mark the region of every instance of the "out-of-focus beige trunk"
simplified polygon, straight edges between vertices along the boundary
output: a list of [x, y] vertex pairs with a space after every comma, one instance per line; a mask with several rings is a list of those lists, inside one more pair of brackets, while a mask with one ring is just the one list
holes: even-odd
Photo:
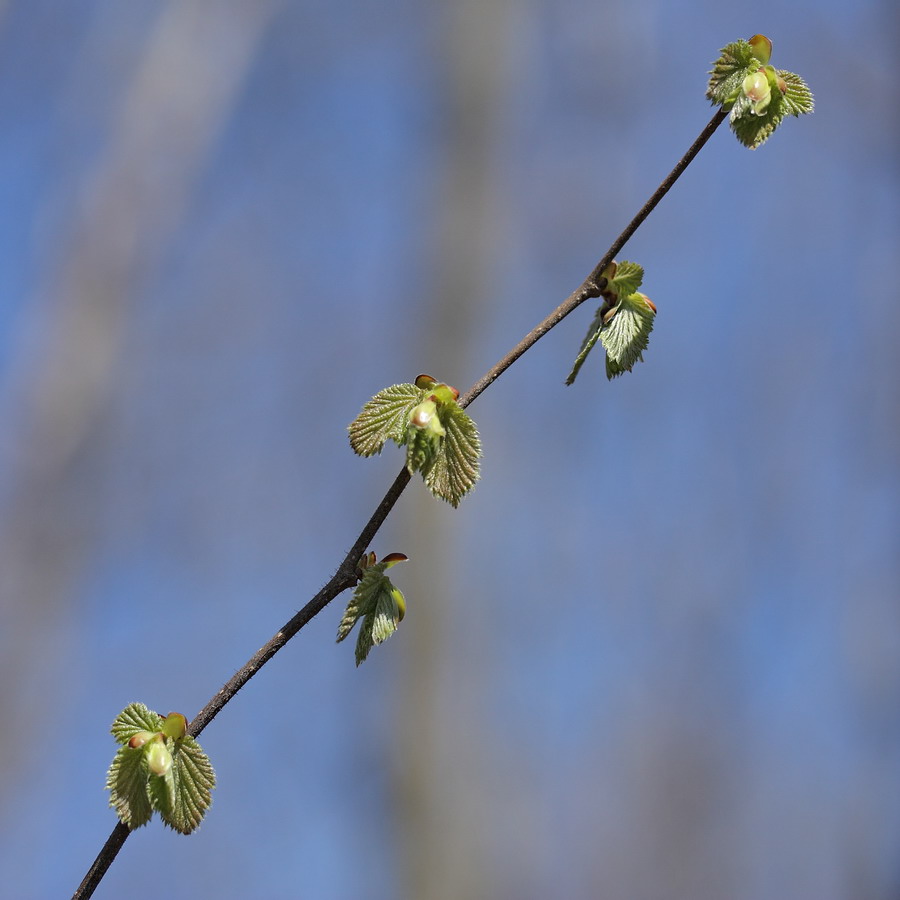
[[[243, 0], [209, 15], [210, 4], [201, 0], [170, 0], [162, 9], [118, 95], [108, 142], [93, 167], [79, 175], [78, 193], [82, 198], [53, 255], [43, 259], [44, 283], [25, 308], [34, 320], [25, 324], [18, 357], [12, 361], [6, 434], [16, 436], [14, 445], [6, 445], [8, 481], [0, 526], [0, 603], [9, 640], [0, 661], [0, 681], [14, 683], [26, 672], [33, 683], [0, 695], [0, 721], [20, 723], [38, 708], [40, 696], [64, 683], [57, 667], [70, 650], [61, 644], [69, 603], [79, 588], [86, 560], [94, 547], [100, 523], [98, 498], [89, 489], [98, 483], [91, 475], [104, 457], [104, 413], [121, 375], [120, 348], [132, 303], [180, 223], [188, 193], [232, 107], [264, 30], [278, 4], [270, 0]], [[0, 729], [0, 757], [8, 768], [14, 761], [21, 727]], [[92, 89], [92, 80], [60, 85], [63, 104], [77, 108], [88, 105], [80, 91]], [[84, 54], [93, 52], [88, 40]]]
[[[402, 548], [413, 560], [403, 579], [412, 605], [403, 627], [407, 630], [395, 748], [393, 753], [402, 895], [419, 900], [480, 900], [493, 894], [477, 823], [484, 792], [484, 770], [478, 766], [479, 748], [485, 737], [466, 686], [478, 682], [478, 658], [462, 658], [451, 636], [460, 629], [461, 608], [454, 594], [452, 510], [432, 498], [419, 482], [412, 485], [411, 544]], [[435, 229], [435, 291], [430, 297], [431, 321], [423, 326], [429, 373], [464, 390], [476, 375], [469, 351], [478, 322], [486, 318], [477, 308], [488, 302], [490, 262], [496, 255], [496, 197], [490, 181], [490, 157], [502, 100], [513, 5], [506, 0], [468, 0], [448, 7], [445, 35], [447, 114], [445, 138], [446, 164], [439, 199], [440, 218]]]

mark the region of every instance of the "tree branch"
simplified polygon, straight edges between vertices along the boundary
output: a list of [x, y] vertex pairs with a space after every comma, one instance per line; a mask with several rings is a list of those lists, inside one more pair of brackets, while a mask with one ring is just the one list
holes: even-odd
[[[339, 594], [357, 583], [357, 564], [412, 477], [404, 466], [328, 583], [234, 674], [189, 724], [188, 733], [197, 736], [254, 675], [290, 640]], [[601, 274], [673, 185], [726, 117], [728, 111], [718, 110], [685, 154], [611, 246], [581, 285], [479, 380], [458, 401], [464, 409], [544, 335], [587, 299], [599, 297], [606, 283]], [[118, 823], [73, 896], [73, 900], [85, 900], [92, 895], [130, 833], [128, 826]]]
[[721, 109], [715, 113], [710, 121], [673, 169], [613, 243], [597, 265], [579, 287], [466, 392], [459, 400], [459, 405], [465, 408], [537, 341], [586, 300], [599, 297], [606, 284], [601, 274], [633, 235], [685, 170], [729, 113]]

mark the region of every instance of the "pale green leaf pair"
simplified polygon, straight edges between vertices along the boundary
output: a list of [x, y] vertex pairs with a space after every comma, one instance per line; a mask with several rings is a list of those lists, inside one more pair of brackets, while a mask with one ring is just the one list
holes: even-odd
[[385, 573], [386, 569], [407, 558], [401, 554], [392, 554], [380, 563], [374, 562], [374, 553], [368, 559], [364, 556], [360, 564], [362, 571], [361, 577], [347, 606], [338, 629], [337, 642], [344, 641], [359, 620], [360, 624], [355, 650], [356, 666], [360, 665], [373, 647], [384, 642], [396, 631], [405, 614], [406, 602], [402, 592], [394, 586]]
[[456, 392], [446, 385], [437, 383], [428, 376], [420, 376], [416, 384], [397, 384], [380, 391], [365, 404], [359, 415], [349, 426], [350, 445], [356, 453], [363, 456], [378, 454], [389, 439], [406, 448], [406, 464], [410, 473], [420, 472], [427, 486], [434, 495], [456, 507], [463, 496], [473, 488], [479, 477], [479, 460], [482, 454], [479, 435], [474, 422], [458, 405]]
[[208, 758], [194, 738], [180, 730], [178, 737], [170, 736], [174, 731], [166, 726], [167, 717], [161, 716], [139, 703], [132, 703], [117, 716], [110, 729], [114, 737], [122, 745], [116, 754], [108, 772], [106, 786], [110, 793], [110, 804], [115, 810], [121, 822], [133, 830], [148, 823], [154, 811], [158, 812], [166, 825], [183, 834], [189, 834], [199, 825], [211, 803], [211, 791], [215, 784], [215, 775]]
[[604, 273], [607, 283], [602, 293], [604, 301], [598, 310], [587, 332], [566, 383], [571, 385], [588, 355], [599, 339], [606, 351], [606, 375], [611, 379], [631, 370], [638, 361], [642, 361], [656, 313], [655, 307], [645, 295], [638, 292], [643, 276], [643, 268], [635, 263], [625, 261], [611, 264]]
[[777, 70], [768, 63], [771, 51], [771, 42], [762, 35], [756, 35], [748, 41], [738, 41], [724, 46], [711, 71], [706, 96], [714, 104], [730, 110], [729, 119], [730, 126], [742, 144], [754, 150], [764, 143], [787, 115], [797, 116], [813, 112], [814, 102], [811, 91], [800, 76], [784, 70]]

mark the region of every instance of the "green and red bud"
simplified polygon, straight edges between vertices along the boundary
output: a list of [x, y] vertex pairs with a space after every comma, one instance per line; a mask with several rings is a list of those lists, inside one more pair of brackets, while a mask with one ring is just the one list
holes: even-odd
[[421, 431], [427, 431], [432, 438], [443, 437], [446, 433], [437, 413], [437, 404], [433, 398], [428, 398], [413, 409], [410, 418], [410, 426]]
[[767, 37], [761, 34], [756, 34], [750, 38], [748, 42], [751, 47], [751, 52], [753, 56], [765, 65], [769, 62], [772, 50], [772, 41]]
[[406, 561], [410, 558], [404, 554], [399, 552], [392, 552], [383, 558], [382, 562], [386, 564], [387, 569], [400, 562]]
[[410, 424], [416, 428], [423, 429], [429, 426], [432, 420], [436, 418], [437, 408], [435, 401], [431, 399], [427, 399], [415, 407], [412, 412], [410, 418]]
[[131, 737], [128, 742], [128, 746], [133, 749], [141, 748], [150, 740], [156, 736], [156, 733], [147, 731], [139, 731]]
[[752, 103], [752, 113], [756, 115], [762, 115], [769, 104], [771, 99], [771, 88], [767, 73], [761, 69], [746, 76], [742, 84], [742, 91]]
[[440, 403], [455, 403], [459, 396], [459, 391], [455, 388], [446, 384], [439, 384], [433, 387], [433, 392], [430, 398]]

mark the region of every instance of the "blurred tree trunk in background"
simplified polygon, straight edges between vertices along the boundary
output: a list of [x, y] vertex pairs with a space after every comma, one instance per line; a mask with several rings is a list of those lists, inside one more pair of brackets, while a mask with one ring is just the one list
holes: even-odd
[[[239, 91], [276, 4], [267, 0], [242, 0], [212, 14], [205, 0], [171, 0], [161, 7], [143, 45], [122, 57], [136, 60], [119, 89], [111, 92], [110, 131], [94, 164], [78, 173], [74, 193], [85, 200], [75, 204], [71, 220], [62, 225], [55, 256], [47, 256], [40, 294], [23, 307], [32, 318], [11, 368], [9, 403], [14, 427], [7, 427], [7, 437], [0, 536], [0, 605], [6, 616], [0, 656], [0, 679], [7, 685], [31, 677], [29, 686], [0, 693], [0, 722], [18, 722], [17, 728], [0, 728], [0, 757], [8, 767], [21, 747], [18, 738], [46, 692], [56, 692], [67, 682], [58, 667], [80, 651], [67, 645], [69, 608], [84, 588], [85, 570], [104, 526], [104, 498], [91, 490], [104, 481], [96, 472], [109, 458], [104, 420], [111, 398], [127, 384], [128, 366], [119, 356], [131, 309], [178, 228], [188, 197]], [[90, 106], [78, 90], [96, 91], [93, 79], [58, 86], [64, 101], [77, 109]], [[98, 45], [85, 39], [78, 71], [90, 70], [102, 63], [90, 57]], [[41, 665], [26, 665], [29, 659], [41, 659]]]
[[[486, 672], [485, 660], [466, 655], [462, 633], [476, 625], [467, 615], [467, 599], [459, 596], [453, 561], [459, 559], [457, 529], [451, 527], [452, 510], [438, 504], [414, 478], [409, 546], [402, 548], [412, 559], [409, 573], [404, 574], [412, 611], [403, 624], [406, 629], [404, 666], [398, 691], [400, 716], [392, 756], [394, 767], [403, 896], [420, 900], [477, 900], [498, 895], [484, 815], [487, 770], [483, 764], [485, 744], [493, 740], [484, 730], [472, 701], [481, 696], [476, 687]], [[447, 8], [443, 25], [446, 95], [443, 133], [445, 168], [437, 206], [440, 211], [434, 238], [435, 275], [430, 300], [431, 319], [422, 325], [427, 372], [464, 390], [482, 372], [474, 372], [469, 352], [479, 323], [488, 320], [492, 265], [497, 246], [497, 193], [491, 185], [492, 155], [502, 116], [504, 81], [509, 72], [513, 5], [506, 0], [464, 0]]]

